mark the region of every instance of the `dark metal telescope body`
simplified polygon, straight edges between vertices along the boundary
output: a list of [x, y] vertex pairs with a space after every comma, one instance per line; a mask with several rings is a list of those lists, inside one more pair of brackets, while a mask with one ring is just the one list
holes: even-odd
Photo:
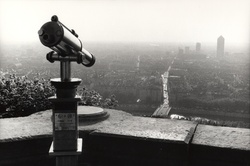
[[95, 62], [95, 57], [81, 46], [83, 45], [74, 30], [69, 29], [59, 21], [57, 16], [52, 16], [51, 21], [44, 24], [38, 32], [39, 36], [39, 38], [42, 44], [52, 49], [53, 51], [47, 54], [47, 60], [51, 62], [52, 63], [55, 61], [60, 61], [61, 63], [61, 77], [62, 81], [69, 81], [71, 77], [70, 78], [71, 69], [70, 62], [74, 61], [80, 64], [81, 62], [84, 66], [88, 67], [92, 66]]

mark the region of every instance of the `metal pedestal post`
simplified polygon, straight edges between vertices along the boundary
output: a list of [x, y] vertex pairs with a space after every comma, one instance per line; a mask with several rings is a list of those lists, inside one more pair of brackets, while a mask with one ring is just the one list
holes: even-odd
[[53, 125], [53, 142], [51, 146], [49, 154], [56, 157], [56, 166], [77, 166], [78, 155], [80, 155], [82, 150], [82, 140], [77, 137], [79, 137], [78, 128], [78, 123], [77, 106], [78, 102], [81, 98], [76, 96], [76, 90], [77, 86], [81, 83], [81, 79], [74, 78], [69, 81], [63, 81], [59, 78], [51, 80], [51, 84], [56, 88], [56, 97], [51, 97], [50, 100], [53, 104], [53, 113], [52, 117]]

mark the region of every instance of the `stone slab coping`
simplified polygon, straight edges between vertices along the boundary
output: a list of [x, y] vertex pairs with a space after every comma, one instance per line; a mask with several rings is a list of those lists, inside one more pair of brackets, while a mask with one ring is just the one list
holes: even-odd
[[193, 137], [192, 144], [199, 145], [203, 145], [208, 146], [225, 148], [236, 149], [245, 150], [250, 151], [250, 129], [242, 128], [223, 127], [204, 125], [198, 125], [195, 132]]
[[[110, 115], [106, 120], [99, 122], [93, 123], [89, 121], [79, 123], [79, 131], [95, 131], [95, 133], [104, 134], [109, 134], [126, 137], [126, 136], [143, 139], [153, 139], [157, 140], [164, 141], [170, 140], [178, 142], [178, 141], [185, 142], [190, 140], [189, 133], [196, 126], [193, 122], [185, 121], [181, 121], [165, 119], [161, 119], [140, 117], [135, 117], [128, 113], [121, 111], [117, 110], [105, 109]], [[8, 142], [28, 139], [37, 138], [52, 137], [52, 124], [51, 119], [52, 111], [48, 109], [47, 111], [39, 112], [31, 115], [27, 117], [11, 118], [5, 119], [0, 119], [0, 142]], [[84, 106], [86, 110], [88, 107]], [[89, 107], [91, 111], [92, 107]]]
[[48, 111], [39, 112], [31, 115], [27, 117], [9, 118], [0, 119], [0, 142], [9, 142], [22, 140], [35, 138], [46, 137], [51, 137], [52, 135], [52, 124], [51, 120], [52, 110], [46, 110]]
[[[110, 135], [120, 137], [127, 137], [135, 139], [149, 139], [154, 141], [158, 141], [184, 143], [188, 144], [190, 142], [195, 145], [201, 145], [244, 150], [250, 151], [250, 129], [236, 128], [202, 125], [198, 125], [195, 123], [190, 121], [163, 119], [157, 118], [137, 117], [125, 112], [117, 110], [105, 109], [110, 115], [106, 120], [94, 123], [89, 121], [79, 123], [79, 132], [91, 132], [91, 134]], [[52, 111], [48, 109], [47, 111], [39, 112], [26, 117], [0, 119], [0, 142], [8, 142], [38, 138], [52, 137], [52, 124], [51, 119]]]
[[134, 116], [123, 121], [123, 122], [116, 125], [108, 125], [93, 132], [92, 134], [105, 135], [110, 135], [118, 137], [127, 137], [135, 139], [151, 140], [152, 141], [170, 142], [189, 143], [193, 130], [196, 126], [198, 124], [188, 121], [182, 121], [166, 119], [153, 118], [141, 117], [136, 117]]

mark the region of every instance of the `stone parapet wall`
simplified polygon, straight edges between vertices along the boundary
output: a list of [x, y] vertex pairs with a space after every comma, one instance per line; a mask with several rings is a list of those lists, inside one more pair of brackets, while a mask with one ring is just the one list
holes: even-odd
[[[222, 127], [203, 125], [188, 121], [141, 117], [136, 117], [122, 111], [116, 110], [106, 110], [111, 116], [104, 121], [96, 123], [87, 122], [79, 124], [79, 137], [83, 138], [83, 151], [78, 160], [80, 166], [133, 165], [131, 166], [146, 165], [159, 165], [190, 166], [188, 165], [200, 166], [213, 165], [228, 166], [250, 165], [250, 129]], [[47, 165], [55, 165], [55, 158], [48, 155], [52, 137], [51, 109], [47, 111], [34, 114], [28, 117], [4, 119], [0, 120], [1, 127], [0, 136], [0, 166], [29, 165]]]

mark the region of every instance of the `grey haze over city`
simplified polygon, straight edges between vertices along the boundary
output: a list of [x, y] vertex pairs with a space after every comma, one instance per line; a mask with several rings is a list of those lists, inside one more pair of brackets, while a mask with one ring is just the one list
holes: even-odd
[[[38, 33], [42, 25], [50, 20], [52, 15], [57, 15], [60, 21], [69, 28], [75, 30], [83, 44], [83, 47], [95, 55], [97, 64], [90, 68], [80, 67], [73, 63], [72, 76], [83, 79], [80, 88], [86, 87], [101, 94], [104, 98], [114, 94], [119, 104], [118, 108], [134, 115], [144, 116], [163, 115], [169, 118], [171, 114], [177, 114], [189, 117], [201, 117], [216, 120], [226, 121], [232, 126], [231, 121], [242, 121], [243, 124], [233, 124], [242, 127], [249, 127], [249, 60], [250, 0], [160, 0], [156, 1], [152, 0], [102, 0], [78, 0], [73, 1], [59, 0], [37, 0], [33, 1], [27, 0], [0, 0], [0, 7], [0, 69], [1, 75], [6, 76], [13, 73], [19, 76], [26, 76], [31, 79], [39, 76], [48, 80], [55, 77], [59, 77], [59, 63], [51, 63], [46, 60], [46, 54], [51, 50], [40, 43]], [[236, 113], [238, 118], [233, 117]]]
[[28, 0], [0, 0], [0, 7], [1, 43], [10, 42], [22, 42], [37, 41], [37, 32], [42, 24], [48, 21], [51, 16], [56, 14], [63, 23], [71, 26], [68, 28], [73, 28], [79, 35], [83, 41], [117, 41], [170, 42], [180, 43], [191, 42], [215, 43], [215, 39], [221, 35], [227, 38], [227, 44], [245, 45], [249, 44], [250, 15], [249, 10], [250, 2], [247, 0], [187, 0], [138, 0], [134, 1], [130, 0], [103, 0], [105, 1], [95, 0], [91, 1], [87, 0], [74, 1], [58, 0], [54, 1], [50, 0], [43, 1], [39, 0], [32, 1]]

